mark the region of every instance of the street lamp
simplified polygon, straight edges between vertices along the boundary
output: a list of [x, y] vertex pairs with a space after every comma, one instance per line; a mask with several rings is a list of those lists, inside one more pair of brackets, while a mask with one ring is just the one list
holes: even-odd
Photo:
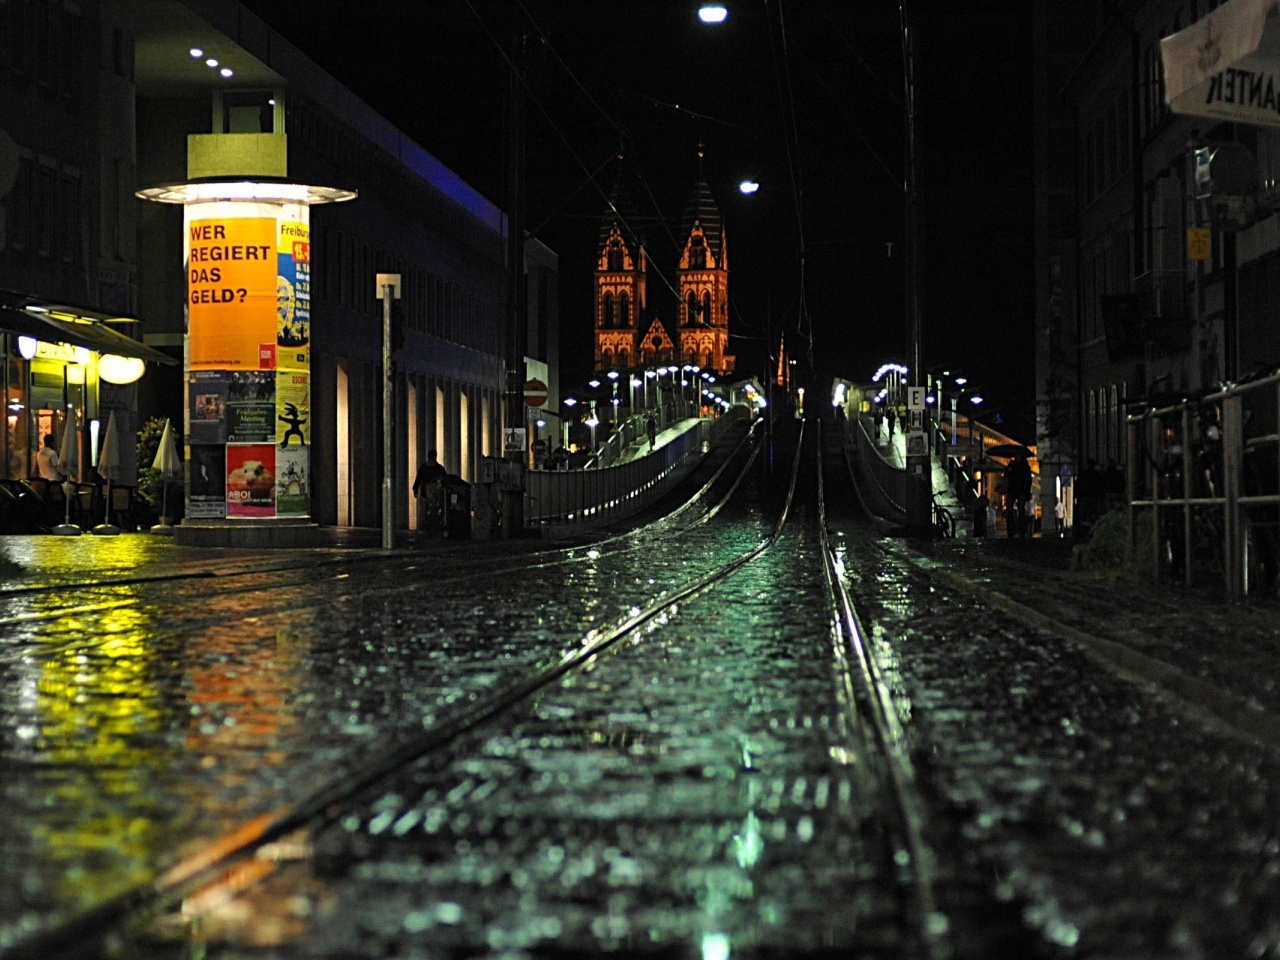
[[[570, 440], [569, 435], [569, 417], [561, 417], [562, 437], [562, 446], [568, 449]], [[572, 411], [578, 402], [574, 397], [571, 396], [564, 398], [563, 405], [567, 407]]]
[[611, 404], [613, 411], [610, 421], [616, 423], [617, 419], [617, 411], [620, 401], [618, 395], [617, 383], [620, 373], [616, 370], [611, 370], [606, 374], [612, 385], [612, 395]]

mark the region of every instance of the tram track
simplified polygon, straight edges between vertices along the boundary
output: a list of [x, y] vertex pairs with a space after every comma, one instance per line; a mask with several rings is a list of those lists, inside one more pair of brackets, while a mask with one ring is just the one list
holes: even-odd
[[[623, 636], [629, 635], [715, 581], [715, 572], [662, 591], [646, 607], [638, 607], [606, 629], [588, 631], [576, 648], [489, 698], [458, 708], [417, 737], [391, 736], [390, 743], [372, 751], [380, 757], [376, 764], [345, 771], [340, 777], [309, 792], [305, 798], [281, 810], [255, 817], [165, 870], [156, 880], [76, 915], [0, 952], [0, 957], [93, 956], [95, 948], [84, 949], [86, 941], [100, 945], [139, 915], [182, 896], [183, 892], [208, 881], [209, 875], [233, 870], [231, 864], [301, 828], [303, 824], [420, 755], [439, 749], [557, 678], [591, 660]], [[676, 529], [685, 534], [710, 520], [732, 496], [755, 460], [756, 451], [747, 445], [746, 439], [693, 499], [709, 494], [731, 462], [737, 466], [727, 488], [702, 515]], [[628, 535], [611, 537], [601, 543], [615, 555], [643, 549], [651, 536], [670, 536], [670, 517], [632, 535], [633, 542], [624, 543]], [[601, 558], [599, 545], [558, 549], [554, 560], [502, 567], [500, 574]], [[393, 594], [413, 587], [412, 583], [362, 591], [367, 594]], [[117, 604], [82, 605], [83, 610], [114, 609]], [[453, 583], [467, 580], [469, 573], [455, 573], [445, 579]], [[240, 614], [239, 620], [254, 620], [261, 611]], [[282, 612], [278, 599], [270, 608], [272, 615]], [[728, 568], [733, 569], [750, 558], [740, 558]], [[252, 592], [257, 586], [246, 586], [235, 592]], [[209, 619], [225, 626], [226, 617]], [[210, 598], [201, 597], [200, 604], [207, 607]], [[292, 606], [305, 606], [309, 601], [297, 601]]]
[[[528, 709], [554, 685], [601, 677], [602, 656], [622, 648], [657, 643], [656, 637], [680, 633], [687, 618], [717, 619], [717, 593], [744, 568], [776, 546], [785, 529], [795, 494], [803, 444], [797, 441], [787, 492], [768, 535], [726, 561], [689, 577], [606, 628], [590, 631], [561, 658], [525, 675], [495, 694], [458, 707], [420, 734], [362, 751], [367, 760], [275, 811], [249, 821], [163, 872], [148, 884], [48, 928], [1, 955], [7, 960], [23, 957], [94, 957], [84, 944], [117, 940], [126, 930], [146, 945], [159, 929], [173, 931], [175, 906], [213, 903], [268, 880], [283, 862], [313, 848], [316, 839], [357, 814], [350, 812], [386, 793], [388, 781], [436, 756], [445, 757], [501, 715]], [[945, 956], [940, 933], [945, 927], [935, 906], [927, 866], [932, 858], [916, 826], [921, 816], [905, 755], [892, 756], [902, 735], [893, 728], [894, 709], [885, 703], [887, 691], [859, 643], [856, 619], [829, 565], [832, 552], [820, 536], [821, 567], [809, 575], [825, 579], [828, 612], [816, 614], [825, 625], [837, 675], [834, 682], [844, 706], [834, 724], [853, 737], [848, 748], [860, 753], [874, 745], [881, 754], [896, 812], [889, 819], [897, 824], [882, 852], [884, 883], [906, 897], [915, 929], [908, 936], [929, 957]], [[824, 777], [815, 787], [814, 800], [823, 808], [829, 785]], [[820, 479], [817, 494], [818, 522], [807, 522], [808, 529], [823, 529]], [[744, 742], [742, 763], [747, 774], [754, 773], [750, 746]], [[802, 554], [812, 535], [792, 530]], [[410, 830], [419, 820], [407, 813], [395, 821]], [[841, 782], [839, 791], [848, 804], [849, 783]], [[385, 809], [375, 816], [387, 826]], [[159, 917], [161, 926], [146, 926]]]

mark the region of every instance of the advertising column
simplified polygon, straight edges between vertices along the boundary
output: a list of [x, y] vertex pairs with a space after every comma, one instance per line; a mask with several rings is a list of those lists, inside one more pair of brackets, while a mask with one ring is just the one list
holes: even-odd
[[304, 203], [218, 200], [184, 206], [185, 260], [188, 274], [187, 405], [188, 472], [186, 516], [192, 520], [302, 519], [309, 515], [310, 461], [310, 272], [309, 209]]

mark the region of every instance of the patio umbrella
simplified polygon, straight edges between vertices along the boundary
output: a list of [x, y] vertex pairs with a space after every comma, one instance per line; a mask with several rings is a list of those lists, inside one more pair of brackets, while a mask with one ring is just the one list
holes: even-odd
[[105, 514], [103, 523], [93, 528], [92, 532], [97, 535], [116, 535], [120, 532], [119, 528], [110, 523], [111, 489], [111, 481], [119, 479], [121, 471], [119, 444], [114, 409], [110, 415], [100, 451], [97, 471], [106, 481]]
[[181, 479], [183, 474], [183, 467], [170, 421], [167, 419], [152, 467], [158, 474], [162, 482], [162, 511], [161, 522], [151, 528], [151, 534], [172, 535], [174, 526], [168, 521], [167, 508], [167, 490], [170, 481]]
[[78, 526], [71, 524], [69, 516], [71, 500], [76, 488], [71, 478], [79, 472], [78, 466], [77, 417], [76, 411], [73, 406], [68, 412], [64, 426], [64, 431], [59, 452], [59, 470], [65, 479], [62, 485], [64, 493], [64, 523], [52, 528], [51, 532], [56, 535], [75, 536], [83, 533]]
[[1014, 443], [1004, 443], [987, 447], [984, 451], [985, 456], [1013, 459], [1019, 457], [1025, 457], [1029, 458], [1034, 455], [1029, 448], [1023, 445]]

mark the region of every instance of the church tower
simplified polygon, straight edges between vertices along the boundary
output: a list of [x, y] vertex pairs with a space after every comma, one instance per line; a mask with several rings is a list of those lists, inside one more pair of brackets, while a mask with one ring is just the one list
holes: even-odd
[[619, 182], [614, 188], [601, 223], [595, 273], [595, 336], [594, 357], [596, 370], [627, 369], [640, 363], [639, 346], [642, 319], [646, 312], [647, 257], [642, 240], [635, 231], [637, 217], [624, 186]]
[[728, 354], [728, 276], [727, 247], [723, 221], [702, 170], [700, 149], [699, 154], [699, 179], [685, 210], [679, 235], [684, 242], [677, 269], [678, 289], [680, 299], [678, 332], [681, 363], [695, 365], [722, 375], [733, 372], [735, 358]]

